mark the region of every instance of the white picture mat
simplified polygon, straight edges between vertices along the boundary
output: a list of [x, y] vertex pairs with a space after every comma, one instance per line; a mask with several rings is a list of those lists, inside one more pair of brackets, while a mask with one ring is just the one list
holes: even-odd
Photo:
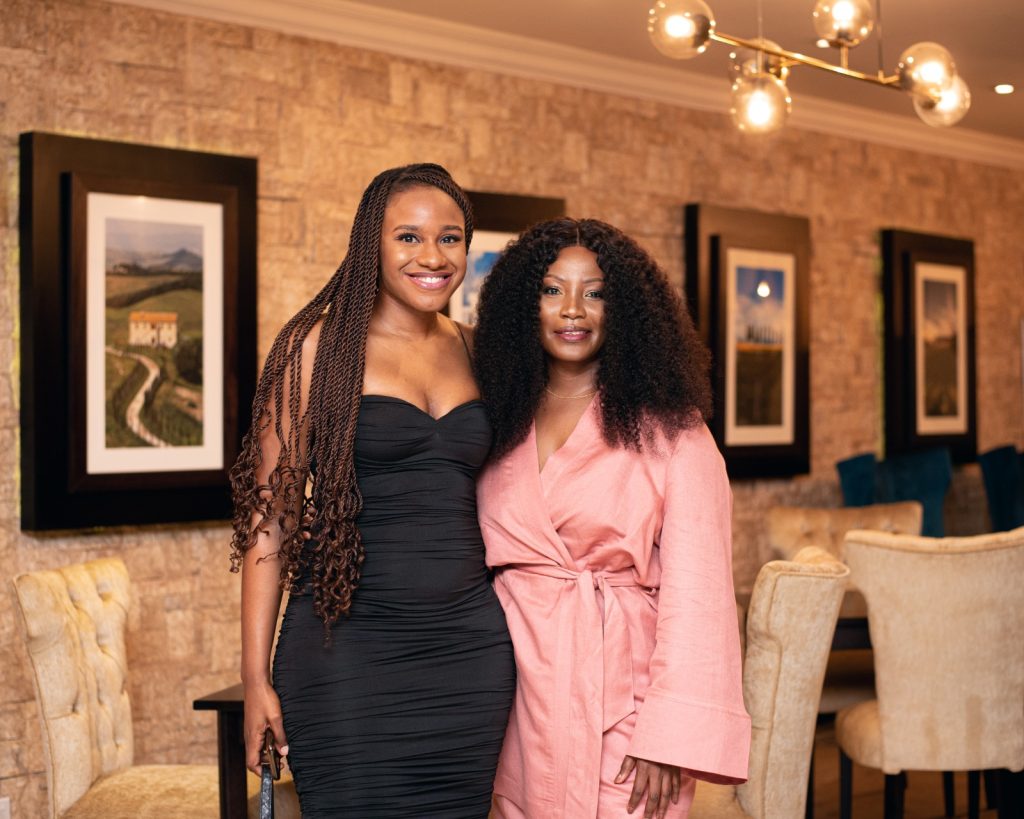
[[[794, 443], [795, 389], [795, 256], [791, 254], [731, 248], [726, 253], [726, 280], [725, 284], [726, 304], [725, 331], [726, 337], [725, 386], [725, 445], [730, 446], [790, 444]], [[736, 418], [736, 398], [737, 356], [736, 326], [738, 307], [736, 298], [737, 282], [737, 270], [742, 267], [776, 270], [783, 274], [783, 305], [782, 422], [776, 425], [738, 425]]]
[[517, 233], [480, 230], [474, 232], [470, 251], [467, 256], [467, 270], [465, 279], [449, 300], [449, 316], [454, 320], [470, 325], [476, 324], [476, 306], [480, 285], [490, 270], [490, 266], [485, 270], [480, 270], [479, 259], [486, 253], [501, 253], [509, 242], [517, 237]]
[[[962, 434], [968, 432], [967, 403], [967, 351], [965, 290], [966, 268], [959, 266], [919, 262], [914, 265], [914, 300], [915, 308], [914, 325], [917, 329], [915, 336], [915, 405], [916, 426], [918, 434]], [[953, 416], [930, 416], [925, 413], [925, 302], [924, 298], [925, 282], [929, 280], [949, 283], [955, 286], [956, 387], [957, 399], [957, 413]]]
[[[223, 468], [224, 359], [223, 342], [223, 204], [90, 192], [87, 201], [86, 322], [86, 474], [215, 470]], [[199, 446], [139, 447], [106, 447], [106, 414], [105, 353], [106, 341], [106, 259], [107, 220], [111, 218], [186, 225], [200, 225], [203, 233], [202, 331], [203, 351], [203, 444]]]

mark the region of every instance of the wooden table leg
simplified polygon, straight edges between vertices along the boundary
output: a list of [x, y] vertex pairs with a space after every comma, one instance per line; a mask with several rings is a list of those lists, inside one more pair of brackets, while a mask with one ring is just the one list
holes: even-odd
[[221, 819], [247, 819], [247, 770], [245, 764], [245, 750], [243, 728], [243, 715], [238, 712], [218, 711], [218, 764]]

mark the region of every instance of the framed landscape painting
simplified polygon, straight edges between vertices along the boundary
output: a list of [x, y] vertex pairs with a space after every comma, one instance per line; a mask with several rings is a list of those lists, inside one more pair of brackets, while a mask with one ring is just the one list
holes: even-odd
[[248, 424], [255, 379], [255, 160], [40, 134], [22, 134], [22, 413], [23, 529], [40, 530], [227, 518], [231, 507], [227, 474]]
[[938, 446], [948, 446], [955, 462], [973, 461], [976, 457], [973, 263], [973, 243], [967, 240], [887, 229], [882, 233], [885, 327], [886, 450], [891, 454]]
[[810, 251], [809, 223], [806, 219], [691, 203], [685, 210], [686, 293], [699, 333], [713, 353], [714, 414], [710, 426], [733, 478], [764, 477], [806, 473], [809, 468], [809, 430], [808, 375], [809, 371], [808, 274]]

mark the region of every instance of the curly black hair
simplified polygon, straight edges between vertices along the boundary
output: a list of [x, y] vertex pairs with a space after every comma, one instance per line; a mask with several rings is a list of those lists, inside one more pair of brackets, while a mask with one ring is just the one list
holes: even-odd
[[597, 372], [603, 436], [609, 445], [640, 450], [660, 432], [669, 438], [710, 418], [713, 399], [709, 379], [710, 353], [699, 337], [685, 305], [653, 258], [621, 230], [599, 220], [561, 218], [536, 224], [508, 245], [482, 286], [478, 304], [474, 368], [483, 399], [495, 430], [494, 457], [503, 456], [526, 438], [548, 379], [547, 362], [540, 338], [539, 306], [543, 275], [565, 247], [580, 246], [592, 251], [604, 276], [605, 336]]

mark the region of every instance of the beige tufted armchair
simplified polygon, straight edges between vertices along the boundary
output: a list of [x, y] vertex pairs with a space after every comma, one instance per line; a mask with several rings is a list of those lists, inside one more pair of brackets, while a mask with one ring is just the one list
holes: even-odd
[[876, 530], [895, 533], [920, 534], [922, 521], [922, 506], [916, 500], [855, 507], [827, 508], [793, 507], [778, 506], [770, 509], [768, 515], [768, 540], [773, 553], [781, 559], [791, 559], [804, 546], [817, 546], [825, 549], [841, 560], [844, 536], [851, 530]]
[[[171, 816], [217, 819], [219, 812], [217, 768], [212, 765], [134, 765], [132, 714], [127, 688], [127, 667], [124, 636], [131, 588], [126, 568], [120, 559], [103, 559], [50, 571], [40, 571], [16, 576], [14, 583], [23, 618], [41, 717], [51, 819], [164, 819]], [[279, 817], [298, 816], [293, 787], [288, 782], [290, 792], [275, 800]], [[249, 778], [258, 790], [256, 777]]]
[[[916, 500], [859, 507], [828, 508], [774, 507], [768, 513], [768, 537], [772, 553], [783, 559], [790, 559], [802, 548], [812, 545], [822, 547], [843, 561], [842, 543], [847, 532], [856, 529], [866, 529], [905, 534], [921, 534], [922, 506]], [[853, 649], [831, 653], [819, 705], [819, 714], [832, 714], [847, 706], [874, 697], [873, 663], [870, 649]], [[851, 583], [841, 607], [840, 617], [865, 617], [864, 599]]]
[[802, 816], [817, 715], [817, 702], [833, 632], [849, 569], [822, 549], [811, 547], [801, 550], [792, 561], [774, 561], [764, 565], [757, 576], [746, 618], [746, 645], [743, 676], [744, 700], [752, 721], [752, 741], [748, 782], [737, 787], [698, 782], [689, 817], [693, 819], [793, 819]]
[[850, 759], [886, 773], [886, 817], [902, 815], [905, 770], [972, 771], [995, 769], [1024, 770], [1024, 531], [1023, 527], [1006, 532], [963, 538], [929, 538], [860, 531], [847, 534], [844, 548], [854, 579], [866, 598], [876, 666], [877, 698], [839, 711], [835, 730], [841, 753], [841, 816], [849, 816]]

